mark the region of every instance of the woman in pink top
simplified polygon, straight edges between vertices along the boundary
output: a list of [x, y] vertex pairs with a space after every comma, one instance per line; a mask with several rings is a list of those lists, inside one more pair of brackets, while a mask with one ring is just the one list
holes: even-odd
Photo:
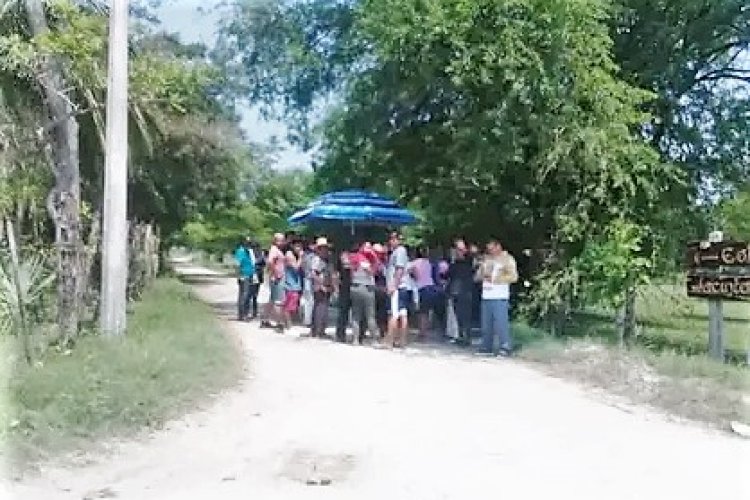
[[438, 291], [433, 278], [433, 265], [427, 256], [428, 254], [425, 248], [419, 248], [417, 251], [417, 258], [411, 263], [411, 274], [415, 282], [419, 298], [418, 322], [419, 328], [419, 339], [425, 339], [428, 333], [430, 320], [430, 312], [435, 308], [438, 295]]

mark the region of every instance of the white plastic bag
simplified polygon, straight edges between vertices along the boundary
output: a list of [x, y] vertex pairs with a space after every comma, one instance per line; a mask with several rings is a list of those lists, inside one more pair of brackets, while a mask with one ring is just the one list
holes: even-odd
[[446, 317], [446, 335], [451, 338], [455, 339], [459, 339], [458, 326], [457, 320], [454, 309], [452, 297], [449, 296], [447, 300]]

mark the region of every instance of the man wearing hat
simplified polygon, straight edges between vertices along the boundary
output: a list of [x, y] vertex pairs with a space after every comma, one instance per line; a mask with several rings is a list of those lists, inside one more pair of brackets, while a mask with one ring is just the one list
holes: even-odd
[[328, 313], [330, 297], [333, 290], [333, 271], [330, 263], [329, 254], [329, 245], [326, 237], [320, 237], [316, 239], [315, 252], [315, 256], [312, 261], [311, 268], [312, 272], [313, 300], [313, 304], [312, 322], [310, 334], [313, 337], [323, 337], [328, 323]]

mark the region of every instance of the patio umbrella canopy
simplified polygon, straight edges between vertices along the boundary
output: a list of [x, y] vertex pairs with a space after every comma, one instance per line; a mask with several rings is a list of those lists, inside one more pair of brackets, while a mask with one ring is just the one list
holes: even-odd
[[292, 224], [310, 224], [320, 222], [337, 222], [348, 223], [353, 226], [394, 226], [411, 224], [416, 222], [416, 218], [412, 212], [401, 207], [393, 200], [375, 193], [358, 190], [347, 190], [328, 193], [321, 196], [312, 202], [305, 208], [293, 214], [287, 220]]

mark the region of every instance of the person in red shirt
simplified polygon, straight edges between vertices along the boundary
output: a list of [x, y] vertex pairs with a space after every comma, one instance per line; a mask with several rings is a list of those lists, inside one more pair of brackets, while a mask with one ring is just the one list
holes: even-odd
[[379, 334], [376, 318], [375, 277], [377, 258], [370, 243], [364, 243], [358, 251], [350, 255], [351, 279], [351, 296], [353, 343], [360, 344], [364, 335], [363, 326], [366, 327], [372, 337], [373, 342], [377, 342]]

